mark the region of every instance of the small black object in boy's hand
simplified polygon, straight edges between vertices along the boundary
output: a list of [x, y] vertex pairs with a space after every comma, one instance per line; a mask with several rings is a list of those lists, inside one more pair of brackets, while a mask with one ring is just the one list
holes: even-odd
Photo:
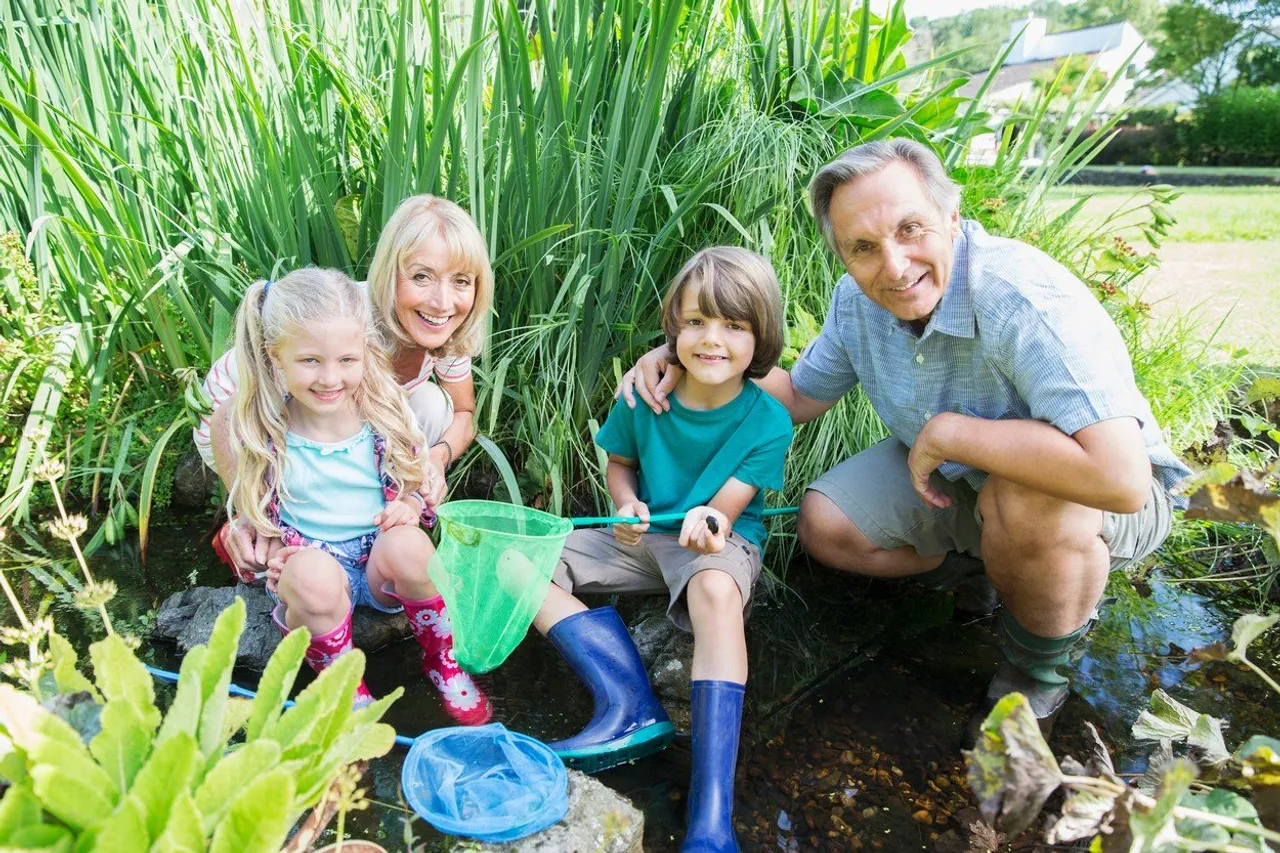
[[713, 535], [718, 535], [719, 531], [719, 526], [717, 520], [711, 516], [707, 516], [706, 521], [708, 528]]

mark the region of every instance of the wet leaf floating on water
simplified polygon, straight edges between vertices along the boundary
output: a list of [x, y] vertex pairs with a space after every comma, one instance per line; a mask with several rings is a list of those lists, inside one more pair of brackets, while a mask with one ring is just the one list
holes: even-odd
[[1161, 689], [1156, 689], [1151, 696], [1149, 708], [1141, 713], [1132, 728], [1132, 736], [1139, 740], [1158, 741], [1164, 739], [1179, 741], [1187, 740], [1201, 717], [1208, 716], [1186, 706], [1174, 699]]
[[1012, 835], [1019, 833], [1034, 821], [1048, 798], [1059, 786], [1062, 774], [1039, 729], [1038, 724], [1023, 694], [1013, 693], [1000, 700], [986, 718], [974, 749], [965, 752], [969, 784], [977, 798], [984, 819], [995, 828]]
[[1108, 794], [1085, 789], [1072, 791], [1063, 804], [1062, 815], [1052, 826], [1046, 836], [1046, 841], [1052, 845], [1069, 843], [1078, 840], [1088, 838], [1107, 831], [1112, 823], [1116, 797]]

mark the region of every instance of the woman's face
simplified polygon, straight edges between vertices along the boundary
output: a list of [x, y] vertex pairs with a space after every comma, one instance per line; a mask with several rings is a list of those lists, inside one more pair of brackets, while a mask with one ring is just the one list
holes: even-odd
[[446, 344], [470, 314], [476, 298], [476, 275], [469, 269], [462, 269], [451, 255], [444, 241], [440, 240], [423, 245], [408, 255], [397, 272], [396, 283], [396, 316], [402, 326], [419, 347], [434, 351]]

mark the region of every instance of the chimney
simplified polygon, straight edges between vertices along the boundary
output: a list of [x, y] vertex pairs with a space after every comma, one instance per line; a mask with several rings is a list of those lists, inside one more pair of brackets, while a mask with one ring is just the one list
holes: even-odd
[[1012, 64], [1026, 61], [1032, 57], [1040, 40], [1045, 37], [1047, 24], [1046, 19], [1029, 14], [1026, 19], [1016, 20], [1011, 23], [1009, 39], [1016, 41], [1007, 58], [1006, 64]]

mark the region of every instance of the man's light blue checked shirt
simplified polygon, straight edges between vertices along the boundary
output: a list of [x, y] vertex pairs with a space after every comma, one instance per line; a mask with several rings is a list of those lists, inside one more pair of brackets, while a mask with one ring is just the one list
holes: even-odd
[[[963, 220], [949, 284], [922, 335], [918, 336], [907, 325], [865, 296], [849, 274], [839, 280], [820, 336], [808, 347], [790, 373], [795, 389], [821, 402], [835, 400], [860, 383], [875, 410], [895, 437], [911, 447], [925, 422], [938, 412], [950, 411], [988, 419], [1034, 419], [1050, 423], [1069, 435], [1100, 421], [1125, 415], [1137, 419], [1156, 475], [1167, 489], [1190, 473], [1168, 447], [1148, 404], [1136, 387], [1129, 354], [1113, 321], [1087, 287], [1065, 268], [1034, 247], [1018, 241], [989, 235], [976, 221]], [[949, 461], [938, 472], [951, 481], [963, 479], [978, 490], [987, 473]]]

